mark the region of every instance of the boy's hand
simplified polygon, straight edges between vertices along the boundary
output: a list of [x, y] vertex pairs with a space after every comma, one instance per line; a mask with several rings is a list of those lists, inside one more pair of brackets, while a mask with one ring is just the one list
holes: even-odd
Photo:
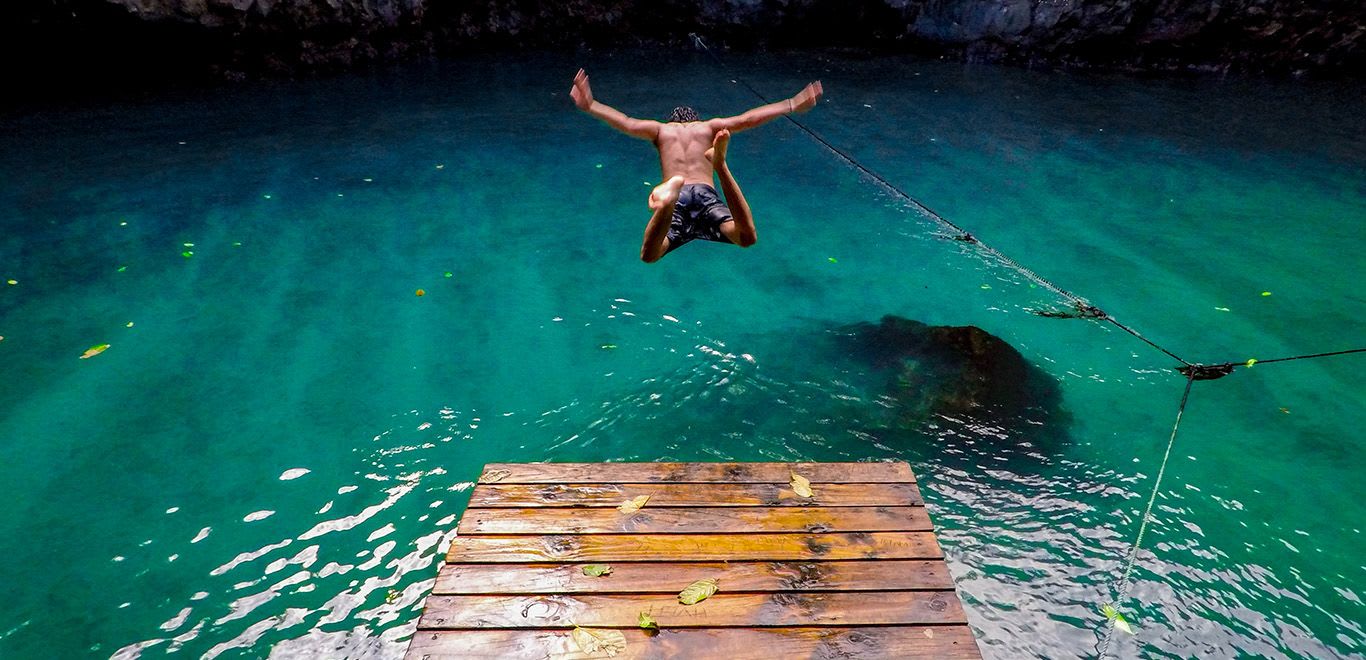
[[574, 102], [578, 108], [587, 111], [594, 101], [589, 83], [588, 75], [581, 67], [574, 78], [570, 94]]
[[815, 106], [823, 95], [823, 88], [820, 81], [815, 81], [810, 83], [802, 90], [790, 99], [792, 106], [792, 110], [797, 113], [803, 113], [809, 110]]

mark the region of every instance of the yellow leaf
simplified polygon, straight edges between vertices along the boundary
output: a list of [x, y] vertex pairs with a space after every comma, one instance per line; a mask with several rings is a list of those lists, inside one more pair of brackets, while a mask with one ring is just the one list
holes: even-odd
[[481, 476], [480, 483], [496, 483], [506, 478], [511, 475], [511, 471], [504, 469], [496, 469], [498, 470], [487, 471]]
[[693, 605], [706, 599], [717, 592], [718, 588], [717, 580], [710, 578], [695, 581], [683, 590], [678, 597], [678, 601], [684, 605]]
[[639, 510], [647, 503], [651, 496], [647, 494], [635, 497], [625, 501], [617, 507], [620, 512], [624, 514], [631, 514]]
[[790, 486], [799, 497], [810, 498], [814, 496], [809, 480], [793, 472], [791, 476]]
[[626, 649], [626, 637], [619, 631], [607, 629], [593, 629], [576, 626], [572, 631], [571, 636], [575, 643], [584, 653], [594, 657], [613, 657]]
[[92, 347], [86, 350], [80, 359], [87, 359], [95, 356], [107, 350], [110, 346], [109, 344], [100, 344]]
[[644, 611], [638, 613], [638, 626], [643, 629], [648, 630], [658, 630], [658, 624], [651, 615]]

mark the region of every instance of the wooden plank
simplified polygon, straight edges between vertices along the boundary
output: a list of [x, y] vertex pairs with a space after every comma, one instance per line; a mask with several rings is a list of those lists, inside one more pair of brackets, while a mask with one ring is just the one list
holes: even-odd
[[429, 596], [418, 629], [554, 628], [593, 627], [638, 628], [638, 614], [645, 611], [655, 618], [661, 629], [713, 627], [829, 626], [917, 624], [966, 624], [963, 608], [952, 591], [900, 591], [875, 594], [844, 592], [815, 593], [793, 592], [762, 594], [717, 594], [692, 606], [679, 605], [676, 594], [602, 595], [561, 595]]
[[645, 507], [751, 506], [907, 506], [922, 505], [923, 501], [915, 484], [905, 483], [875, 484], [826, 484], [813, 482], [814, 497], [808, 498], [800, 497], [786, 484], [534, 484], [480, 484], [475, 487], [468, 506], [472, 508], [515, 507], [616, 507], [626, 500], [642, 495], [651, 496]]
[[612, 564], [612, 573], [598, 577], [584, 576], [581, 564], [447, 564], [442, 567], [432, 592], [437, 595], [575, 593], [677, 593], [681, 587], [703, 578], [715, 578], [729, 593], [787, 591], [861, 591], [953, 589], [954, 585], [944, 562], [931, 560], [882, 560], [878, 561], [745, 562], [712, 563], [694, 562], [669, 563], [649, 562]]
[[924, 507], [705, 507], [649, 507], [644, 509], [632, 515], [623, 515], [613, 508], [593, 508], [569, 512], [554, 508], [501, 508], [467, 509], [458, 526], [458, 534], [537, 534], [660, 533], [692, 533], [791, 532], [932, 531], [932, 526]]
[[456, 536], [445, 559], [449, 563], [609, 562], [616, 561], [784, 561], [866, 559], [939, 559], [942, 554], [932, 532], [861, 532], [817, 534], [719, 534], [675, 535], [629, 534], [521, 536]]
[[[615, 657], [620, 660], [633, 660], [665, 658], [725, 658], [735, 660], [770, 660], [774, 658], [905, 658], [918, 657], [951, 660], [969, 660], [981, 658], [968, 626], [857, 627], [746, 629], [665, 629], [655, 636], [639, 630], [623, 630], [627, 648]], [[583, 653], [566, 630], [471, 630], [467, 631], [419, 631], [413, 637], [406, 658], [410, 660], [505, 659], [513, 660], [554, 658], [578, 660], [594, 657]]]
[[480, 479], [481, 483], [648, 483], [671, 482], [779, 483], [787, 483], [793, 471], [812, 482], [833, 483], [874, 483], [915, 482], [910, 466], [903, 462], [847, 462], [843, 463], [557, 463], [515, 464], [495, 463], [486, 465]]

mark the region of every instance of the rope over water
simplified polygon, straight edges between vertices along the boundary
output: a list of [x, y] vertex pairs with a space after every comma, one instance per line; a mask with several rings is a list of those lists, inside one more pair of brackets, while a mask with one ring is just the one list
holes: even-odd
[[[783, 116], [790, 122], [839, 158], [878, 184], [888, 192], [904, 200], [926, 217], [953, 231], [955, 240], [971, 243], [988, 256], [1056, 294], [1069, 300], [1078, 310], [1087, 310], [1088, 314], [1080, 317], [1106, 321], [1128, 333], [1186, 366], [1193, 364], [1171, 351], [1148, 339], [1081, 297], [1061, 287], [982, 241], [962, 227], [942, 216], [889, 181], [884, 177], [834, 145], [818, 133], [788, 114]], [[696, 33], [689, 35], [697, 46], [707, 53], [723, 68], [728, 68]], [[767, 105], [770, 100], [741, 76], [734, 79]]]
[[[1127, 598], [1132, 583], [1131, 578], [1139, 550], [1151, 516], [1151, 512], [1169, 461], [1172, 449], [1193, 384], [1196, 379], [1193, 373], [1187, 376], [1187, 380], [1166, 449], [1153, 485], [1152, 491], [1142, 516], [1136, 537], [1126, 559], [1124, 571], [1120, 579], [1118, 595], [1114, 602], [1115, 607], [1121, 606]], [[1116, 618], [1107, 618], [1107, 625], [1098, 650], [1098, 658], [1104, 658], [1108, 652], [1116, 623]]]
[[[1107, 625], [1097, 650], [1099, 659], [1108, 654], [1116, 625], [1123, 620], [1117, 609], [1127, 599], [1132, 583], [1132, 575], [1170, 457], [1193, 384], [1197, 380], [1214, 380], [1229, 375], [1238, 367], [1366, 352], [1364, 348], [1243, 362], [1231, 362], [1209, 365], [1189, 362], [1166, 348], [1150, 340], [1083, 298], [1059, 286], [985, 243], [969, 232], [936, 212], [828, 141], [822, 136], [789, 114], [785, 118], [836, 156], [878, 184], [887, 191], [904, 200], [925, 216], [954, 232], [950, 239], [972, 244], [997, 261], [1071, 302], [1074, 311], [1034, 311], [1037, 315], [1054, 318], [1080, 318], [1107, 322], [1181, 363], [1177, 370], [1187, 378], [1169, 439], [1135, 538], [1127, 554], [1118, 588], [1117, 598], [1105, 607]], [[723, 69], [729, 69], [696, 33], [691, 33], [690, 37], [698, 48], [706, 52]], [[770, 100], [742, 77], [737, 76], [733, 79], [766, 104]]]

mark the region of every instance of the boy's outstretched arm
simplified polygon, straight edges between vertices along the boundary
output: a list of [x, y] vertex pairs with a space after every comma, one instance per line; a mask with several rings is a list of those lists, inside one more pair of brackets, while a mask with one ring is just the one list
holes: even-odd
[[621, 112], [594, 99], [586, 72], [581, 68], [576, 74], [570, 94], [574, 102], [579, 109], [603, 121], [612, 127], [628, 135], [643, 139], [656, 140], [661, 122], [630, 117]]
[[803, 113], [814, 107], [823, 95], [823, 88], [820, 81], [813, 81], [792, 97], [751, 109], [739, 115], [712, 119], [708, 122], [712, 131], [728, 130], [736, 132], [756, 127], [783, 115], [794, 112]]

